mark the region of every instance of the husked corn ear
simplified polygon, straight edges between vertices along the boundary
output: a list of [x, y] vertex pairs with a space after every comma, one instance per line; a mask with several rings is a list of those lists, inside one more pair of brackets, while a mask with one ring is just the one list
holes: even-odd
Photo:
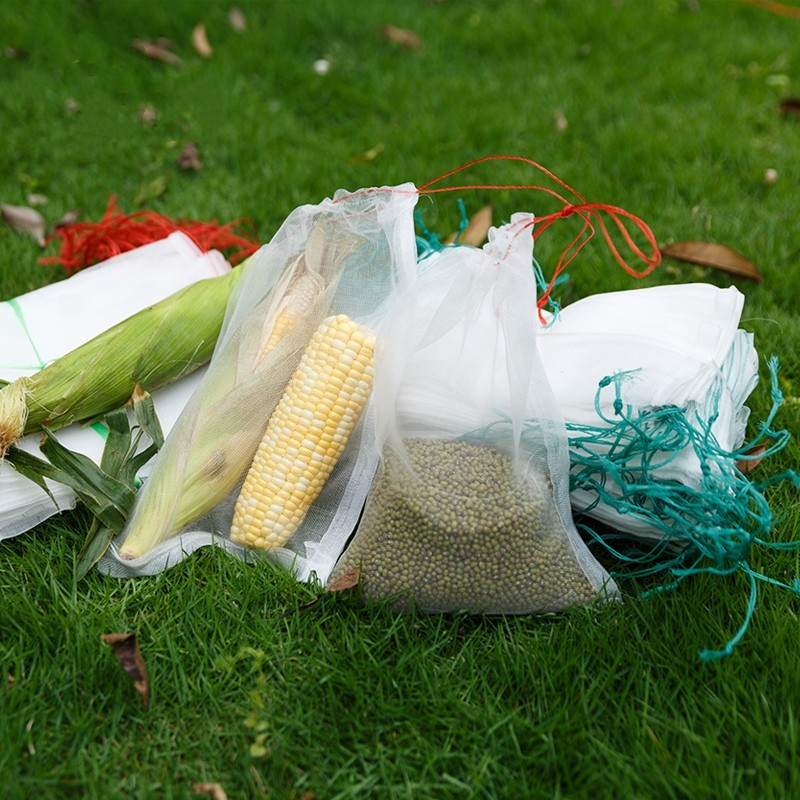
[[312, 337], [270, 420], [236, 503], [231, 531], [231, 541], [266, 550], [284, 544], [300, 526], [309, 508], [320, 492], [342, 452], [371, 391], [375, 340], [372, 332], [343, 314], [325, 319]]
[[308, 272], [304, 272], [291, 282], [287, 291], [287, 303], [277, 316], [268, 338], [261, 351], [259, 358], [263, 359], [269, 351], [273, 349], [288, 331], [295, 325], [296, 321], [308, 311], [322, 290], [322, 281], [317, 275]]

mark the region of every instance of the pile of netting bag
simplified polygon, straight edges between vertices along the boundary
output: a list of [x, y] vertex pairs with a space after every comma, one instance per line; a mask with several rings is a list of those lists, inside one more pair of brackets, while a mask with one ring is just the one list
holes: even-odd
[[[161, 271], [199, 259], [225, 283], [213, 299], [221, 322], [209, 364], [151, 389], [166, 437], [156, 456], [140, 464], [122, 519], [99, 526], [107, 537], [93, 562], [108, 575], [129, 576], [158, 573], [205, 545], [217, 545], [244, 559], [266, 554], [303, 579], [334, 587], [358, 581], [364, 598], [386, 601], [398, 610], [516, 614], [556, 612], [575, 605], [619, 600], [618, 574], [601, 565], [592, 550], [625, 565], [619, 574], [647, 576], [665, 572], [671, 589], [690, 574], [745, 572], [752, 586], [744, 625], [723, 649], [702, 654], [706, 659], [728, 654], [747, 628], [760, 581], [798, 591], [750, 568], [752, 547], [792, 548], [796, 544], [776, 541], [766, 486], [797, 477], [790, 471], [756, 482], [746, 462], [767, 459], [786, 445], [789, 435], [774, 425], [781, 402], [775, 359], [768, 360], [773, 408], [748, 442], [746, 400], [758, 383], [759, 358], [752, 335], [739, 328], [745, 297], [736, 289], [698, 283], [649, 287], [589, 296], [559, 308], [552, 292], [597, 227], [627, 270], [602, 219], [611, 218], [648, 275], [661, 259], [652, 233], [642, 221], [614, 206], [588, 203], [574, 191], [555, 214], [514, 213], [507, 223], [490, 228], [483, 247], [440, 243], [414, 215], [417, 199], [435, 189], [408, 184], [347, 192], [294, 210], [271, 240], [239, 267], [234, 281], [223, 258], [189, 250], [176, 234], [146, 260]], [[13, 450], [37, 454], [39, 442], [27, 428], [0, 465], [0, 537], [14, 536], [87, 495], [63, 471], [35, 484], [16, 471]], [[47, 308], [48, 298], [33, 294], [0, 305], [4, 347], [0, 354], [0, 376], [11, 382], [0, 393], [26, 395], [19, 381], [48, 372], [41, 345], [48, 333], [22, 311]], [[534, 242], [552, 223], [572, 217], [583, 227], [559, 260], [548, 283], [534, 256]], [[61, 440], [104, 469], [103, 430], [91, 430], [78, 415], [56, 435], [47, 428], [48, 456]], [[112, 275], [112, 259], [93, 268], [95, 276]], [[80, 295], [82, 272], [62, 283]]]

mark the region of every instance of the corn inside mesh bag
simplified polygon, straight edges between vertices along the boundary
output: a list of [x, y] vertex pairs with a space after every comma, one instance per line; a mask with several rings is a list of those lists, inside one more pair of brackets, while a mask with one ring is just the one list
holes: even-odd
[[375, 443], [382, 457], [358, 529], [330, 576], [330, 586], [357, 568], [365, 597], [388, 599], [397, 610], [413, 608], [432, 613], [465, 610], [476, 613], [523, 614], [553, 612], [601, 598], [618, 598], [615, 584], [579, 538], [570, 513], [566, 433], [537, 352], [536, 286], [532, 265], [532, 215], [516, 213], [508, 225], [491, 230], [484, 249], [450, 248], [422, 261], [417, 283], [398, 294], [378, 331], [374, 387]]
[[[299, 408], [287, 415], [304, 425], [318, 385], [325, 382], [324, 369], [344, 363], [354, 341], [362, 348], [355, 366], [370, 379], [372, 331], [380, 319], [393, 292], [414, 278], [417, 266], [412, 212], [418, 196], [412, 184], [339, 193], [316, 205], [303, 205], [290, 214], [274, 237], [248, 261], [230, 299], [220, 336], [204, 379], [192, 395], [157, 456], [125, 525], [97, 566], [103, 572], [120, 576], [151, 574], [164, 570], [201, 546], [214, 544], [242, 557], [266, 553], [295, 570], [300, 580], [317, 571], [315, 559], [320, 540], [333, 527], [351, 533], [372, 476], [348, 457], [329, 458], [323, 476], [311, 487], [297, 464], [305, 456], [316, 457], [301, 440], [301, 452], [289, 457], [292, 442], [284, 427], [278, 426], [277, 445], [286, 445], [289, 467], [275, 465], [266, 480], [281, 487], [268, 504], [294, 514], [288, 524], [283, 517], [267, 532], [260, 529], [270, 521], [251, 508], [245, 494], [256, 454], [262, 451], [290, 396]], [[350, 397], [343, 412], [356, 453], [364, 418]], [[301, 374], [309, 362], [316, 378], [309, 383]], [[306, 426], [309, 437], [320, 430], [312, 417]], [[356, 398], [359, 406], [366, 404], [368, 390]]]

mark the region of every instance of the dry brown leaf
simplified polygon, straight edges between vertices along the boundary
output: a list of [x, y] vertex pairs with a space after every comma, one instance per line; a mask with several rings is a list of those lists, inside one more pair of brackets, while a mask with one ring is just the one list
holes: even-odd
[[39, 212], [32, 208], [22, 206], [2, 205], [0, 212], [5, 222], [13, 229], [27, 234], [33, 238], [40, 246], [44, 246], [45, 240], [46, 223], [44, 218]]
[[454, 244], [457, 240], [460, 244], [469, 245], [475, 247], [480, 247], [486, 242], [488, 235], [488, 231], [492, 224], [492, 209], [491, 205], [486, 205], [473, 215], [465, 229], [461, 233], [460, 237], [455, 232], [445, 239], [445, 244]]
[[568, 121], [563, 111], [558, 110], [554, 113], [553, 118], [553, 126], [556, 132], [563, 133], [568, 127]]
[[324, 593], [339, 593], [356, 587], [359, 583], [361, 575], [360, 567], [354, 567], [326, 586], [323, 594], [319, 594], [311, 600], [302, 604], [295, 609], [289, 610], [283, 613], [284, 617], [292, 616], [297, 613], [301, 613], [318, 604], [324, 595]]
[[782, 100], [779, 105], [779, 108], [781, 112], [787, 115], [791, 115], [800, 116], [800, 98], [792, 97], [787, 97]]
[[760, 445], [751, 448], [745, 452], [746, 458], [739, 460], [736, 464], [737, 468], [741, 473], [746, 474], [753, 471], [761, 463], [763, 455], [766, 451], [766, 446]]
[[132, 47], [144, 55], [152, 59], [161, 61], [176, 67], [182, 66], [182, 59], [161, 44], [140, 39], [134, 39], [131, 43]]
[[209, 59], [213, 56], [213, 50], [208, 40], [207, 35], [206, 28], [203, 23], [198, 23], [193, 30], [191, 38], [193, 47], [198, 54], [204, 58]]
[[206, 794], [210, 796], [214, 800], [227, 800], [227, 795], [222, 787], [219, 783], [195, 783], [193, 787], [195, 794], [199, 795]]
[[80, 211], [76, 209], [71, 209], [64, 213], [60, 220], [55, 224], [54, 228], [59, 229], [73, 224], [80, 218]]
[[333, 582], [328, 584], [325, 589], [326, 592], [341, 592], [353, 588], [358, 585], [361, 575], [360, 567], [355, 567], [345, 573]]
[[741, 1], [766, 10], [777, 15], [796, 18], [800, 18], [800, 8], [775, 0], [743, 0]]
[[761, 282], [763, 278], [754, 263], [728, 246], [716, 243], [696, 241], [675, 242], [661, 250], [662, 256], [677, 260], [714, 268], [728, 273], [735, 276]]
[[148, 126], [154, 125], [158, 117], [158, 112], [152, 105], [141, 105], [137, 113], [137, 120]]
[[368, 163], [373, 161], [385, 150], [385, 144], [381, 142], [367, 150], [354, 156], [350, 159], [352, 163], [361, 162]]
[[382, 27], [381, 34], [383, 38], [396, 44], [408, 50], [414, 50], [420, 48], [422, 43], [420, 38], [413, 30], [400, 28], [391, 24], [387, 24]]
[[198, 150], [194, 142], [188, 142], [183, 148], [177, 159], [177, 164], [180, 169], [188, 171], [200, 171], [202, 168]]
[[150, 685], [146, 667], [138, 646], [136, 634], [131, 633], [103, 634], [101, 638], [112, 647], [123, 669], [133, 682], [142, 699], [145, 708], [149, 708], [150, 696]]
[[162, 196], [165, 192], [167, 188], [167, 175], [159, 175], [151, 180], [142, 184], [134, 200], [134, 206], [139, 207]]
[[228, 21], [231, 28], [238, 33], [242, 33], [246, 31], [247, 27], [247, 22], [244, 13], [236, 6], [232, 6], [228, 12]]

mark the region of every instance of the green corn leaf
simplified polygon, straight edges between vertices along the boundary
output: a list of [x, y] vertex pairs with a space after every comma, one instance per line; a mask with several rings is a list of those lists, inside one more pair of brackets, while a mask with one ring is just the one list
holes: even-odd
[[78, 555], [75, 571], [76, 580], [81, 580], [95, 565], [105, 553], [117, 532], [111, 528], [105, 526], [95, 517], [92, 522], [83, 545]]
[[[137, 385], [132, 397], [133, 413], [139, 427], [135, 433], [131, 430], [126, 409], [118, 409], [106, 415], [104, 419], [109, 431], [101, 462], [101, 469], [134, 492], [138, 470], [157, 453], [164, 440], [163, 432], [156, 413], [151, 395]], [[105, 525], [95, 516], [77, 559], [76, 568], [76, 580], [83, 578], [105, 553], [114, 537], [121, 531], [121, 527]], [[142, 451], [136, 453], [142, 433], [150, 437], [152, 443]]]
[[40, 446], [42, 452], [54, 467], [67, 478], [55, 478], [70, 486], [90, 511], [110, 528], [122, 530], [128, 513], [133, 505], [135, 493], [131, 488], [106, 473], [88, 457], [71, 451], [60, 444], [51, 432], [46, 430], [46, 435]]
[[50, 473], [55, 470], [49, 463], [13, 445], [6, 451], [5, 461], [12, 465], [17, 472], [32, 481], [46, 492], [57, 508], [58, 506], [53, 495], [45, 481], [45, 477], [53, 477]]
[[117, 477], [129, 453], [132, 443], [132, 437], [127, 412], [122, 408], [111, 412], [104, 417], [104, 424], [108, 429], [108, 433], [100, 464], [101, 469], [107, 474], [113, 477]]
[[132, 396], [133, 411], [136, 421], [141, 428], [151, 439], [157, 449], [160, 449], [164, 442], [164, 437], [162, 429], [156, 413], [151, 393], [144, 391], [138, 383]]

